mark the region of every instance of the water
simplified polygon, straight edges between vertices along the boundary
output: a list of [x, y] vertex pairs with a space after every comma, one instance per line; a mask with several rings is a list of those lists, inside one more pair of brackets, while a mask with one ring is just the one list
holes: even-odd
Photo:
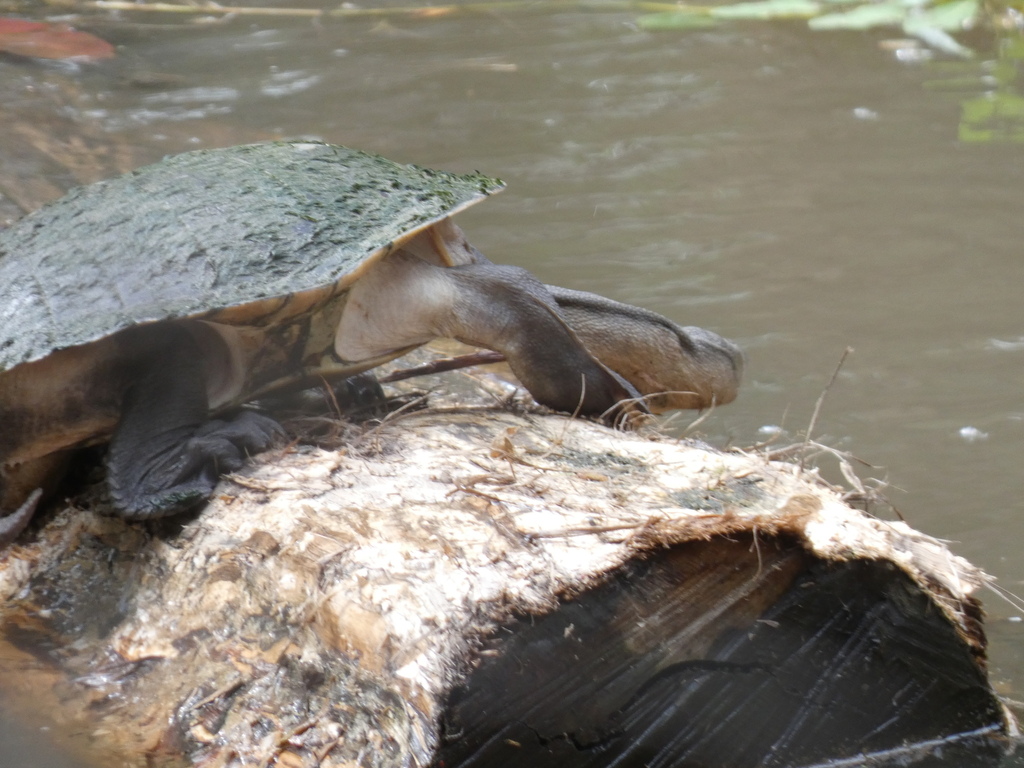
[[[323, 22], [236, 18], [226, 23], [178, 26], [160, 15], [92, 27], [122, 47], [118, 61], [70, 72], [0, 61], [0, 88], [17, 91], [17, 109], [39, 109], [43, 82], [73, 82], [77, 93], [69, 115], [140, 162], [189, 148], [283, 136], [312, 135], [428, 166], [501, 175], [510, 184], [507, 192], [460, 217], [473, 242], [495, 260], [522, 263], [545, 280], [648, 306], [682, 323], [704, 325], [739, 341], [750, 355], [742, 397], [700, 426], [713, 443], [750, 446], [781, 426], [780, 444], [797, 440], [807, 426], [815, 403], [847, 345], [853, 348], [825, 402], [815, 436], [878, 467], [860, 473], [889, 481], [888, 496], [904, 517], [998, 577], [1001, 587], [1024, 595], [1022, 448], [1024, 440], [1024, 265], [1020, 244], [1024, 144], [959, 142], [961, 105], [993, 87], [989, 53], [972, 62], [929, 61], [905, 46], [883, 47], [884, 33], [811, 33], [802, 22], [737, 24], [695, 33], [637, 31], [631, 13], [550, 12]], [[1024, 682], [1023, 613], [993, 594], [986, 594], [994, 680], [1001, 691], [1019, 700]], [[839, 479], [834, 463], [823, 459], [826, 476]]]

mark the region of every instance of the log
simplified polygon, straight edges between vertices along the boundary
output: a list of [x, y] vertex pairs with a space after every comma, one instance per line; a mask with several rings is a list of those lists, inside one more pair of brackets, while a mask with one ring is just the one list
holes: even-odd
[[932, 537], [851, 509], [809, 469], [654, 434], [626, 434], [567, 417], [485, 407], [427, 409], [345, 432], [336, 448], [297, 443], [259, 456], [241, 473], [225, 479], [211, 503], [194, 517], [142, 525], [110, 516], [99, 481], [86, 487], [0, 557], [0, 672], [8, 711], [17, 711], [27, 729], [47, 722], [75, 754], [93, 764], [141, 766], [685, 766], [915, 765], [952, 757], [959, 766], [995, 766], [1016, 735], [1016, 723], [988, 684], [981, 607], [973, 594], [988, 578]]

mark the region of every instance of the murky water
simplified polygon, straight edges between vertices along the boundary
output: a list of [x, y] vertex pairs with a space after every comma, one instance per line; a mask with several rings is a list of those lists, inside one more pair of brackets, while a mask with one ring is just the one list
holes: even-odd
[[[712, 442], [749, 446], [781, 428], [780, 445], [798, 440], [845, 347], [854, 347], [826, 401], [815, 436], [878, 467], [860, 473], [889, 481], [887, 494], [906, 519], [996, 575], [1004, 588], [1024, 595], [1022, 447], [1024, 443], [1024, 261], [1021, 248], [1024, 144], [958, 142], [961, 101], [982, 95], [985, 63], [906, 62], [878, 45], [885, 35], [810, 33], [802, 23], [740, 24], [697, 33], [637, 32], [630, 14], [570, 12], [323, 23], [237, 19], [221, 24], [170, 27], [162, 17], [93, 28], [122, 46], [120, 60], [74, 73], [0, 60], [0, 86], [28, 111], [50, 77], [77, 84], [74, 117], [127, 143], [139, 162], [188, 148], [278, 136], [310, 135], [434, 167], [488, 172], [508, 180], [506, 193], [462, 216], [461, 225], [491, 259], [525, 264], [546, 281], [599, 292], [659, 311], [682, 323], [704, 325], [739, 341], [749, 353], [748, 378], [740, 400], [712, 415], [700, 428]], [[991, 593], [987, 597], [995, 681], [1013, 698], [1024, 697], [1023, 613]], [[828, 477], [839, 479], [834, 462], [823, 459]]]

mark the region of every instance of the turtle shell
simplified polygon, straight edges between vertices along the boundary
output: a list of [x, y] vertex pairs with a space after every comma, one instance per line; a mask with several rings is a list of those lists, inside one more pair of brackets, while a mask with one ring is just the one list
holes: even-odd
[[278, 298], [357, 279], [361, 269], [420, 231], [503, 188], [503, 182], [477, 174], [459, 175], [394, 163], [376, 155], [313, 141], [284, 141], [184, 153], [120, 177], [80, 188], [0, 232], [0, 371], [45, 357], [55, 350], [93, 341], [135, 324], [185, 317], [224, 316], [224, 309], [244, 307], [242, 315], [257, 316]]

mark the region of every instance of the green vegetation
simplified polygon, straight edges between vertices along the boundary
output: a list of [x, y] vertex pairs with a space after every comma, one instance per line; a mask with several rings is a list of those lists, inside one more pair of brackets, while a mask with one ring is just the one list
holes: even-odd
[[[866, 30], [876, 28], [898, 29], [902, 34], [918, 39], [931, 49], [953, 56], [962, 61], [937, 61], [926, 64], [949, 76], [931, 82], [928, 86], [937, 90], [961, 93], [961, 119], [958, 134], [960, 141], [971, 143], [1024, 142], [1024, 98], [1021, 94], [1021, 83], [1024, 79], [1024, 38], [1020, 24], [1020, 11], [1010, 4], [997, 7], [977, 0], [759, 0], [712, 6], [689, 6], [642, 15], [638, 20], [640, 27], [651, 30], [681, 30], [706, 28], [727, 20], [750, 20], [806, 18], [809, 28], [816, 30]], [[954, 38], [955, 33], [978, 28], [988, 30], [995, 39], [995, 61], [977, 61], [973, 50]]]
[[958, 137], [961, 142], [972, 143], [1024, 142], [1024, 97], [1020, 92], [1020, 85], [1024, 77], [1024, 39], [1018, 34], [1001, 33], [995, 47], [996, 59], [982, 62], [952, 61], [932, 63], [932, 69], [941, 76], [924, 84], [931, 90], [953, 94], [960, 100], [961, 114]]
[[637, 20], [641, 27], [652, 30], [697, 28], [725, 20], [760, 20], [786, 18], [806, 18], [810, 27], [817, 30], [864, 30], [876, 27], [902, 27], [903, 33], [919, 38], [932, 47], [955, 55], [970, 57], [971, 51], [956, 41], [950, 34], [974, 26], [979, 20], [981, 5], [979, 0], [954, 0], [950, 2], [932, 3], [927, 0], [888, 0], [861, 2], [857, 0], [758, 0], [754, 1], [704, 7], [681, 7], [676, 10], [643, 15]]

